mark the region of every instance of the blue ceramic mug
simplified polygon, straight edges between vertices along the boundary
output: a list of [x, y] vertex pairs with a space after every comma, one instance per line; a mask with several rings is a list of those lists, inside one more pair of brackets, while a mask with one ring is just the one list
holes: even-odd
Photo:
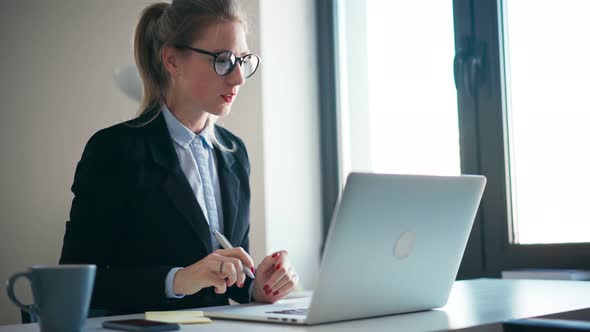
[[[86, 320], [93, 288], [96, 270], [96, 265], [69, 265], [47, 266], [37, 265], [31, 267], [28, 271], [16, 273], [10, 277], [7, 283], [7, 294], [11, 301], [21, 309], [30, 313], [33, 319], [37, 318], [42, 332], [80, 332]], [[14, 287], [16, 280], [22, 277], [27, 278], [31, 285], [34, 303], [26, 306], [15, 296]]]

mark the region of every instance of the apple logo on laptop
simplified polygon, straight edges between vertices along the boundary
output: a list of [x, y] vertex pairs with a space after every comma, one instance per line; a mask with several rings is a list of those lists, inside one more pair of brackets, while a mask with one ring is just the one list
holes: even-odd
[[402, 260], [410, 256], [413, 252], [415, 244], [416, 238], [416, 234], [412, 231], [407, 231], [402, 234], [396, 242], [395, 246], [394, 251], [395, 256], [401, 260]]

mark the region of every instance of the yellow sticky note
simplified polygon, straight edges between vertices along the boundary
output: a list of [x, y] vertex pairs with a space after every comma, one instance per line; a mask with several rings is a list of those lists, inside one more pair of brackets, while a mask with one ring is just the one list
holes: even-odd
[[203, 311], [153, 311], [145, 313], [145, 319], [155, 321], [171, 323], [188, 324], [195, 324], [212, 323], [211, 319], [204, 317]]

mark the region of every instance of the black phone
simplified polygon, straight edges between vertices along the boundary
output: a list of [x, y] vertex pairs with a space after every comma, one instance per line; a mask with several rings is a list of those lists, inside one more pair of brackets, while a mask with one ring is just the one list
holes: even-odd
[[112, 329], [126, 331], [137, 331], [144, 332], [169, 331], [180, 330], [180, 325], [176, 323], [170, 323], [153, 321], [142, 319], [128, 319], [126, 320], [103, 321], [102, 327], [108, 329]]

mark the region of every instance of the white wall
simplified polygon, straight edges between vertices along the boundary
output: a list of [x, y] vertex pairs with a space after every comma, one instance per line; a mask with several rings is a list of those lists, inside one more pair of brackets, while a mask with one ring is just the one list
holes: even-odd
[[267, 240], [269, 252], [285, 248], [291, 253], [290, 257], [300, 276], [303, 286], [308, 289], [314, 286], [319, 263], [321, 232], [321, 195], [319, 129], [316, 38], [315, 15], [315, 1], [309, 0], [278, 1], [273, 0], [261, 0], [260, 23], [263, 28], [261, 32], [261, 43], [264, 67], [262, 74], [263, 92], [263, 109], [265, 184], [265, 196], [267, 224]]
[[[87, 139], [97, 130], [132, 117], [138, 105], [118, 90], [112, 79], [113, 68], [132, 62], [132, 33], [141, 9], [153, 0], [108, 0], [94, 1], [58, 0], [49, 1], [23, 0], [3, 3], [0, 13], [0, 72], [2, 76], [0, 95], [0, 154], [2, 158], [0, 173], [0, 280], [33, 264], [56, 264], [59, 258], [64, 230], [72, 198], [70, 190], [75, 168]], [[288, 249], [306, 288], [312, 287], [318, 260], [320, 229], [319, 151], [318, 140], [314, 27], [308, 24], [314, 17], [312, 0], [273, 1], [269, 0], [247, 0], [244, 5], [251, 20], [249, 42], [251, 50], [260, 50], [264, 66], [242, 89], [230, 116], [222, 121], [226, 126], [244, 139], [248, 147], [252, 165], [252, 213], [251, 250], [257, 263], [271, 250]], [[21, 322], [18, 311], [0, 289], [0, 325]], [[18, 283], [17, 292], [26, 302], [31, 300], [28, 284]]]
[[[72, 198], [70, 189], [76, 164], [87, 140], [93, 132], [108, 125], [128, 119], [137, 109], [136, 104], [119, 92], [112, 82], [112, 72], [115, 67], [131, 60], [131, 34], [137, 14], [144, 3], [140, 1], [51, 1], [4, 1], [0, 15], [0, 42], [2, 46], [0, 69], [2, 76], [0, 95], [2, 110], [0, 114], [0, 153], [2, 157], [0, 185], [0, 221], [1, 229], [0, 252], [0, 280], [5, 281], [11, 273], [22, 270], [35, 263], [56, 264], [59, 258], [64, 230]], [[18, 310], [10, 303], [3, 288], [0, 292], [0, 324], [19, 322]], [[24, 299], [30, 299], [29, 287], [22, 281], [17, 289]]]

